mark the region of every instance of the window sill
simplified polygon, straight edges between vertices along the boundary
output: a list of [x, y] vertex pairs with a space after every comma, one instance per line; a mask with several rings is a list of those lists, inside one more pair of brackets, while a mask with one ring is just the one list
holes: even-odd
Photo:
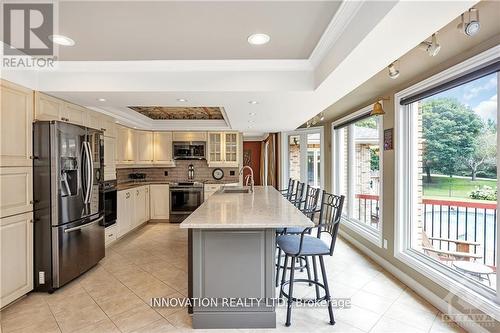
[[[468, 278], [456, 273], [452, 269], [435, 262], [431, 259], [420, 253], [415, 250], [406, 250], [395, 253], [395, 258], [407, 265], [419, 273], [425, 276], [450, 292], [444, 299], [449, 303], [455, 298], [459, 298], [464, 300], [468, 303], [496, 320], [500, 320], [499, 304], [496, 304], [494, 291], [487, 288]], [[470, 288], [464, 287], [465, 283], [473, 283], [478, 289], [477, 291]]]
[[380, 231], [378, 231], [365, 225], [361, 222], [343, 216], [341, 224], [345, 226], [350, 230], [364, 237], [364, 238], [380, 248], [382, 248], [382, 239]]

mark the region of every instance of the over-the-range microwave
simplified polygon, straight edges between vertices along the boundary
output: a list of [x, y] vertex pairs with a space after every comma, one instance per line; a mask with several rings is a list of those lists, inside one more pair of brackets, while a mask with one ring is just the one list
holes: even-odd
[[206, 159], [206, 143], [202, 141], [178, 141], [173, 143], [173, 155], [174, 159], [178, 160], [185, 159], [183, 160], [195, 159], [199, 160]]

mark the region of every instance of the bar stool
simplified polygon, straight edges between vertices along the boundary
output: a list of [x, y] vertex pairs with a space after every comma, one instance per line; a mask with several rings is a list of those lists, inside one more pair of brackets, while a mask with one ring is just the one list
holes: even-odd
[[[286, 269], [283, 270], [282, 279], [280, 290], [280, 297], [283, 296], [287, 299], [287, 314], [285, 326], [289, 327], [291, 323], [291, 310], [293, 302], [316, 302], [327, 301], [329, 316], [331, 326], [335, 324], [331, 301], [331, 295], [329, 289], [323, 256], [328, 255], [332, 256], [334, 249], [338, 232], [343, 205], [345, 197], [327, 193], [323, 191], [321, 208], [318, 225], [307, 228], [299, 235], [280, 235], [277, 240], [278, 245], [285, 254], [284, 266], [287, 267], [289, 257], [291, 259], [290, 280], [285, 281], [286, 273]], [[314, 280], [309, 279], [295, 279], [295, 259], [300, 256], [312, 257], [314, 273]], [[295, 282], [305, 282], [314, 284], [316, 289], [316, 299], [301, 299], [293, 297], [293, 287]], [[318, 280], [316, 262], [316, 257], [320, 258], [319, 259], [323, 282], [322, 284]], [[329, 246], [321, 239], [322, 233], [328, 233], [331, 238]], [[317, 235], [313, 236], [309, 235], [312, 229], [317, 229]], [[320, 297], [319, 287], [324, 290], [325, 295]], [[283, 290], [288, 283], [288, 294]]]
[[[320, 191], [320, 189], [312, 187], [309, 185], [307, 185], [306, 194], [304, 199], [299, 206], [300, 207], [303, 214], [307, 216], [310, 220], [314, 222], [315, 214], [319, 211], [317, 209]], [[301, 234], [305, 228], [301, 227], [295, 227], [291, 228], [277, 228], [277, 237], [284, 234]], [[299, 266], [294, 268], [302, 272], [304, 268], [306, 269], [308, 274], [308, 278], [310, 278], [310, 269], [307, 257], [301, 257], [296, 259], [298, 263], [299, 261]], [[285, 268], [282, 266], [280, 261], [282, 256], [282, 252], [279, 246], [277, 246], [278, 253], [276, 267], [276, 287], [280, 286], [279, 285], [279, 273], [281, 268]], [[304, 204], [302, 208], [302, 204]]]
[[289, 192], [293, 192], [294, 182], [294, 181], [290, 176], [288, 183], [288, 187], [279, 191], [282, 195], [288, 198], [292, 194]]
[[300, 209], [301, 206], [303, 202], [302, 200], [304, 193], [305, 185], [306, 184], [299, 181], [297, 184], [296, 188], [295, 186], [295, 191], [289, 201], [293, 204], [298, 208]]

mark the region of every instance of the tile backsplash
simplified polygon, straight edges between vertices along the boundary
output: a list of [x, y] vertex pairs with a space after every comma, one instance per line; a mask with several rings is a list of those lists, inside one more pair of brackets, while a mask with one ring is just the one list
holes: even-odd
[[212, 177], [212, 173], [215, 168], [209, 168], [206, 160], [176, 160], [176, 167], [159, 167], [137, 168], [121, 168], [116, 170], [117, 176], [117, 181], [119, 184], [131, 181], [128, 174], [135, 173], [146, 173], [146, 181], [164, 181], [175, 182], [188, 181], [188, 167], [191, 163], [194, 167], [194, 181], [214, 183], [234, 183], [239, 181], [239, 172], [238, 168], [221, 168], [224, 172], [224, 177], [222, 180], [218, 181]]

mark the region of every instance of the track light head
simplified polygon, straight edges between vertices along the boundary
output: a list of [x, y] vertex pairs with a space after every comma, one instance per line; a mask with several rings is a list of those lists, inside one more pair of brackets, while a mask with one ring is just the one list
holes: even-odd
[[460, 31], [466, 35], [471, 37], [475, 35], [479, 32], [480, 28], [479, 13], [478, 9], [474, 8], [471, 8], [465, 13], [461, 15], [461, 22], [457, 27]]
[[420, 44], [420, 47], [425, 50], [428, 54], [428, 55], [433, 57], [437, 55], [441, 49], [441, 45], [438, 43], [437, 38], [437, 32], [432, 35], [431, 41], [425, 41]]
[[388, 74], [391, 79], [396, 79], [399, 75], [400, 73], [398, 69], [396, 68], [395, 63], [391, 63], [388, 67], [389, 74]]

